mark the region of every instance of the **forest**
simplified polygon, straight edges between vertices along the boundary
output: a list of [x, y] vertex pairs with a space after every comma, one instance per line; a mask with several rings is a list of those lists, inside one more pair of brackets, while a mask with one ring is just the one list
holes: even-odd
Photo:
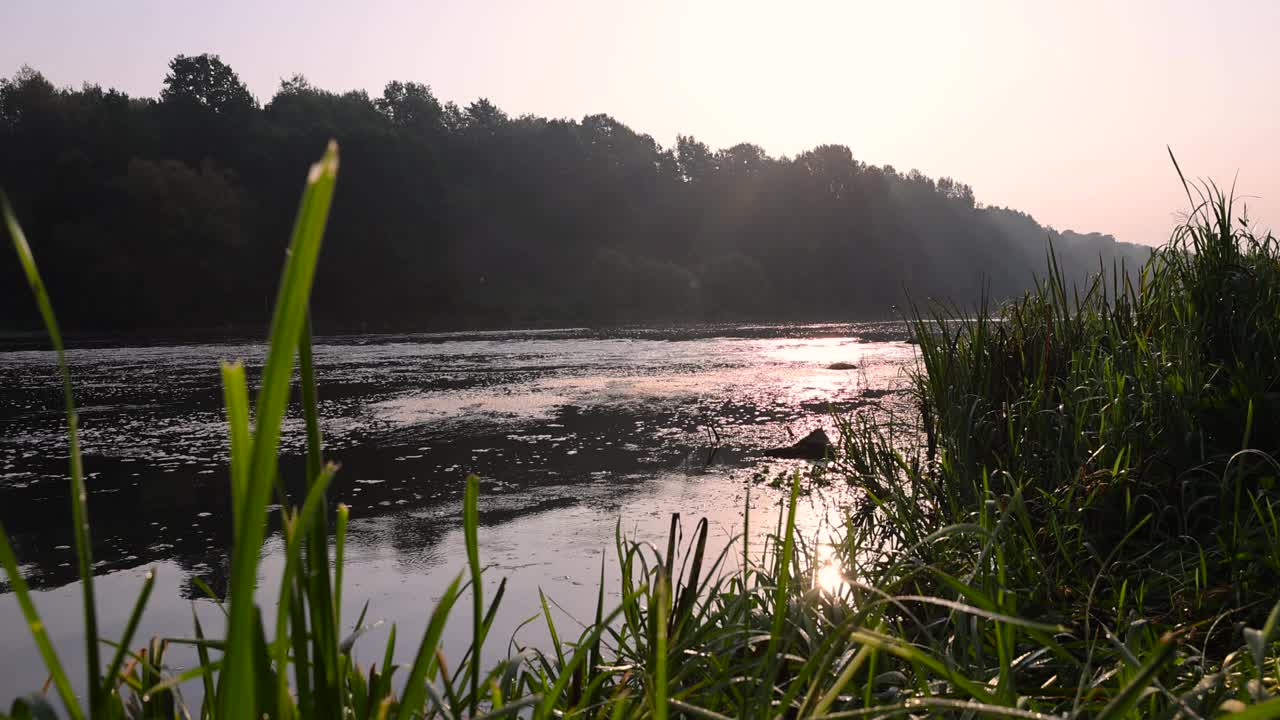
[[[298, 171], [334, 137], [343, 144], [343, 180], [337, 188], [314, 300], [317, 329], [331, 332], [756, 320], [859, 320], [897, 317], [904, 302], [946, 298], [962, 305], [975, 302], [985, 287], [992, 298], [1013, 298], [1031, 286], [1051, 244], [1062, 272], [1074, 282], [1117, 262], [1136, 270], [1150, 251], [1103, 234], [1054, 230], [1017, 210], [981, 204], [964, 182], [860, 162], [845, 145], [822, 145], [792, 157], [775, 157], [747, 142], [718, 150], [685, 135], [669, 148], [604, 113], [573, 120], [509, 115], [484, 98], [463, 106], [438, 100], [424, 83], [393, 81], [376, 98], [363, 91], [333, 92], [315, 87], [299, 74], [284, 80], [269, 101], [260, 104], [230, 66], [214, 55], [179, 56], [170, 62], [159, 98], [138, 98], [88, 83], [78, 90], [57, 87], [29, 66], [0, 82], [0, 181], [40, 258], [61, 319], [70, 330], [178, 330], [264, 327], [297, 202]], [[40, 326], [16, 261], [7, 256], [0, 260], [0, 330], [26, 330]]]

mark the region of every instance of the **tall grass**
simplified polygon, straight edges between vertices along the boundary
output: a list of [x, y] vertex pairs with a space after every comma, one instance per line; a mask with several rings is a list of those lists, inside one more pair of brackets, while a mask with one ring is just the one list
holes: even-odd
[[[120, 639], [97, 637], [84, 491], [70, 380], [54, 315], [31, 253], [7, 204], [4, 217], [50, 333], [64, 381], [72, 462], [73, 508], [84, 595], [87, 712], [50, 643], [1, 527], [0, 557], [66, 716], [104, 718], [697, 717], [1205, 717], [1232, 710], [1245, 719], [1280, 716], [1275, 592], [1280, 544], [1275, 493], [1280, 325], [1280, 254], [1271, 236], [1259, 238], [1232, 217], [1232, 199], [1206, 186], [1185, 223], [1136, 277], [1118, 268], [1078, 291], [1067, 287], [1053, 264], [1035, 291], [991, 316], [936, 309], [912, 317], [922, 361], [912, 387], [922, 411], [903, 434], [855, 416], [842, 423], [843, 451], [832, 466], [867, 498], [823, 550], [794, 529], [801, 476], [796, 473], [764, 551], [753, 554], [746, 533], [717, 552], [708, 547], [705, 519], [685, 543], [677, 516], [664, 550], [616, 536], [620, 604], [608, 610], [603, 566], [594, 621], [574, 637], [563, 636], [540, 595], [549, 644], [487, 661], [480, 653], [506, 591], [482, 595], [477, 478], [468, 478], [462, 514], [467, 568], [443, 590], [408, 665], [397, 665], [394, 626], [376, 664], [361, 666], [352, 652], [357, 636], [339, 628], [347, 509], [329, 504], [325, 491], [338, 469], [324, 460], [306, 305], [339, 163], [332, 145], [308, 175], [276, 303], [268, 356], [253, 412], [243, 367], [223, 365], [235, 537], [225, 635], [211, 639], [194, 617], [192, 638], [160, 639], [134, 650], [152, 585], [148, 578]], [[285, 495], [275, 462], [296, 361], [307, 441], [307, 491], [278, 510], [285, 557], [273, 619], [255, 584], [272, 494]], [[440, 646], [445, 623], [464, 593], [472, 600], [471, 646], [453, 659]], [[57, 717], [50, 697], [38, 691], [13, 702], [10, 718]], [[181, 673], [165, 665], [165, 648], [176, 641], [195, 645], [200, 663]], [[201, 706], [188, 708], [181, 692], [199, 683]]]

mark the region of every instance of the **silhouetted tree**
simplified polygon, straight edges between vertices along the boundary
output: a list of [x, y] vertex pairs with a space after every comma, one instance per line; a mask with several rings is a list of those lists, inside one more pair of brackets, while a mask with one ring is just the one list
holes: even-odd
[[168, 103], [190, 103], [217, 113], [229, 113], [242, 112], [256, 107], [256, 102], [236, 73], [216, 55], [203, 54], [196, 56], [179, 55], [171, 61], [161, 94], [161, 101]]
[[420, 83], [392, 81], [385, 87], [382, 97], [375, 101], [375, 106], [398, 126], [425, 133], [432, 133], [442, 130], [443, 108], [427, 86]]
[[[803, 320], [891, 316], [904, 295], [972, 301], [986, 284], [999, 297], [1026, 289], [1052, 238], [1061, 267], [1075, 280], [1118, 258], [1133, 270], [1148, 252], [1105, 235], [1055, 231], [1016, 211], [977, 204], [972, 188], [959, 181], [865, 164], [843, 145], [822, 145], [789, 158], [775, 158], [749, 142], [717, 150], [682, 134], [671, 149], [605, 113], [574, 120], [508, 115], [487, 99], [443, 104], [424, 83], [391, 81], [375, 99], [364, 91], [330, 92], [295, 74], [260, 108], [234, 70], [212, 54], [174, 57], [158, 101], [92, 86], [61, 90], [27, 66], [0, 82], [0, 185], [8, 190], [38, 255], [63, 319], [70, 328], [181, 328], [263, 324], [293, 217], [302, 172], [331, 136], [343, 143], [343, 163], [313, 305], [320, 330], [411, 328], [749, 319]], [[11, 253], [0, 253], [0, 322], [4, 328], [34, 327], [39, 322]]]

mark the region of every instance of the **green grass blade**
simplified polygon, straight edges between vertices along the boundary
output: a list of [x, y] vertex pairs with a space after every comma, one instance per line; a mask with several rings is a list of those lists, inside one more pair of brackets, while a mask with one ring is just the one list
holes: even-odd
[[[455, 720], [455, 715], [451, 709], [451, 702], [442, 697], [436, 688], [429, 684], [424, 684], [423, 689], [426, 694], [429, 695], [431, 700], [434, 705], [434, 710], [429, 713], [424, 712], [422, 717], [434, 717], [437, 713], [446, 720]], [[446, 685], [446, 691], [450, 687]]]
[[[385, 647], [382, 666], [383, 670], [383, 677], [389, 679], [394, 666], [393, 664], [396, 641], [397, 628], [395, 624], [392, 624], [389, 633], [388, 639]], [[379, 695], [379, 700], [383, 697]]]
[[221, 714], [227, 717], [247, 717], [254, 714], [259, 701], [255, 679], [258, 673], [256, 656], [251, 651], [260, 625], [255, 619], [254, 594], [260, 551], [265, 534], [266, 507], [274, 486], [281, 425], [288, 400], [294, 356], [302, 332], [314, 272], [335, 183], [338, 163], [336, 145], [332, 142], [321, 161], [312, 166], [307, 179], [276, 302], [267, 357], [257, 403], [256, 421], [248, 486], [241, 503], [234, 511], [239, 514], [238, 532], [232, 554], [230, 617], [227, 634], [229, 645], [224, 668], [225, 684], [221, 696]]
[[307, 440], [307, 477], [311, 479], [318, 478], [323, 460], [322, 436], [319, 425], [318, 396], [316, 385], [309, 312], [304, 319], [298, 346], [298, 359], [303, 413]]
[[479, 477], [473, 474], [467, 477], [464, 504], [464, 535], [472, 588], [473, 608], [473, 626], [472, 655], [470, 665], [470, 693], [469, 714], [475, 716], [479, 697], [479, 688], [481, 653], [484, 640], [484, 626], [483, 589], [478, 550], [478, 505]]
[[[291, 703], [281, 705], [273, 694], [276, 683], [277, 672], [272, 666], [270, 650], [271, 646], [266, 639], [263, 614], [255, 605], [253, 615], [254, 627], [251, 650], [254, 654], [256, 671], [253, 677], [255, 689], [256, 708], [255, 717], [283, 718]], [[233, 657], [232, 652], [235, 648], [229, 646], [224, 655], [224, 664], [228, 658]], [[281, 667], [278, 673], [285, 673], [285, 668]]]
[[655, 720], [667, 720], [669, 706], [667, 665], [668, 657], [668, 610], [670, 606], [671, 580], [667, 574], [660, 572], [656, 592], [656, 632], [654, 661], [653, 716]]
[[764, 657], [765, 667], [761, 685], [761, 691], [767, 693], [772, 685], [779, 666], [777, 655], [782, 638], [788, 605], [788, 589], [791, 557], [793, 553], [795, 540], [795, 518], [800, 486], [800, 474], [797, 470], [793, 475], [792, 485], [787, 508], [785, 530], [782, 536], [782, 545], [778, 552], [776, 586], [774, 596], [774, 615], [772, 622], [770, 635]]
[[9, 583], [21, 609], [41, 656], [69, 716], [76, 720], [81, 720], [84, 715], [37, 611], [31, 600], [28, 587], [18, 568], [16, 559], [2, 524], [0, 524], [0, 564], [3, 564]]
[[238, 508], [242, 506], [248, 485], [248, 476], [251, 451], [251, 436], [248, 394], [244, 368], [240, 362], [229, 363], [223, 362], [221, 371], [229, 432], [230, 477], [233, 514], [233, 534], [239, 535], [239, 515]]
[[71, 497], [73, 532], [81, 587], [85, 629], [87, 681], [91, 715], [97, 715], [102, 701], [99, 674], [101, 670], [92, 566], [92, 548], [89, 533], [87, 498], [78, 433], [78, 415], [75, 408], [70, 375], [61, 334], [51, 302], [28, 242], [4, 194], [0, 192], [0, 208], [14, 247], [56, 354], [58, 368], [61, 378], [67, 423], [71, 480]]
[[[300, 587], [301, 546], [325, 501], [325, 491], [336, 473], [337, 465], [330, 464], [323, 467], [311, 486], [302, 509], [296, 514], [286, 531], [285, 567], [281, 581], [280, 597], [277, 606], [275, 657], [275, 665], [277, 669], [277, 684], [276, 689], [277, 705], [282, 708], [287, 706], [289, 697], [288, 674], [285, 670], [288, 660], [289, 642], [289, 623], [291, 612], [301, 616], [301, 608], [296, 606], [293, 591], [295, 587]], [[300, 635], [306, 635], [306, 627], [294, 627], [293, 632]], [[305, 704], [318, 698], [303, 698]], [[305, 668], [298, 671], [299, 678], [305, 674]], [[300, 681], [300, 688], [304, 687]]]
[[341, 503], [336, 507], [335, 536], [333, 596], [334, 596], [333, 611], [335, 624], [339, 621], [341, 616], [341, 605], [343, 582], [343, 575], [345, 556], [345, 541], [350, 511], [347, 505]]
[[980, 702], [988, 704], [997, 704], [997, 699], [977, 683], [961, 675], [942, 661], [916, 647], [897, 638], [860, 629], [851, 633], [854, 640], [886, 651], [910, 662], [927, 668], [940, 677], [944, 678]]
[[682, 589], [676, 592], [671, 619], [670, 634], [674, 637], [679, 637], [679, 631], [691, 614], [695, 603], [701, 589], [700, 582], [704, 561], [709, 525], [707, 520], [704, 516], [698, 523], [695, 529], [693, 548], [693, 556], [686, 583]]
[[[208, 651], [203, 642], [205, 638], [198, 616], [195, 603], [193, 601], [191, 608], [195, 637], [197, 641], [196, 648], [200, 666], [208, 669], [212, 666]], [[211, 673], [206, 673], [201, 676], [204, 694], [200, 713], [202, 718], [212, 718], [216, 700], [216, 691]]]
[[671, 698], [670, 705], [684, 714], [706, 720], [732, 720], [728, 716], [683, 702]]
[[534, 694], [498, 708], [492, 712], [478, 716], [473, 720], [496, 720], [499, 718], [517, 715], [526, 708], [534, 706], [541, 700], [540, 696]]
[[[576, 652], [571, 656], [568, 666], [562, 669], [551, 689], [545, 693], [534, 717], [539, 718], [551, 717], [557, 702], [571, 681], [579, 665], [587, 659], [587, 653]], [[629, 595], [624, 596], [620, 604], [599, 624], [592, 628], [588, 637], [580, 646], [590, 646], [596, 643], [618, 616], [648, 590], [648, 586], [641, 586]]]
[[[296, 568], [283, 578], [281, 593], [283, 597], [286, 583], [292, 586], [288, 603], [281, 603], [280, 608], [287, 608], [289, 625], [283, 630], [277, 625], [276, 649], [285, 648], [284, 660], [277, 660], [277, 666], [284, 668], [288, 660], [287, 647], [292, 646], [295, 684], [293, 690], [298, 700], [298, 712], [301, 717], [312, 717], [316, 715], [313, 709], [317, 700], [317, 694], [313, 689], [311, 674], [314, 667], [308, 641], [316, 634], [309, 631], [307, 622], [306, 591]], [[286, 671], [278, 675], [277, 696], [283, 698], [288, 691]], [[290, 534], [288, 545], [298, 546], [297, 534]], [[294, 631], [288, 632], [288, 627], [292, 627]], [[286, 557], [290, 554], [287, 548]]]
[[996, 622], [1047, 632], [1064, 632], [1069, 629], [1061, 625], [1036, 622], [997, 612], [987, 610], [944, 598], [915, 595], [904, 595], [877, 601], [898, 603], [907, 602], [918, 602], [948, 608], [954, 611], [984, 618]]
[[558, 667], [563, 668], [565, 665], [565, 656], [563, 650], [563, 646], [561, 642], [544, 593], [540, 588], [538, 592], [541, 607], [552, 645], [552, 647], [556, 655]]
[[[315, 673], [314, 694], [321, 713], [336, 713], [342, 702], [340, 659], [337, 651], [339, 630], [333, 606], [334, 598], [330, 582], [328, 534], [328, 501], [323, 495], [307, 534], [305, 564], [305, 589], [310, 607], [312, 621], [309, 636], [312, 641], [312, 656], [315, 661], [311, 668]], [[313, 482], [321, 471], [323, 463], [323, 444], [320, 424], [309, 312], [303, 324], [298, 346], [298, 358], [302, 406], [307, 442], [307, 479]]]
[[462, 579], [460, 575], [449, 586], [432, 613], [413, 665], [410, 671], [400, 702], [400, 711], [404, 717], [411, 717], [422, 714], [426, 699], [426, 685], [434, 674], [436, 659], [436, 650], [447, 619], [457, 598], [458, 590]]
[[121, 637], [115, 654], [104, 677], [106, 685], [105, 692], [109, 692], [117, 677], [126, 655], [127, 649], [132, 642], [143, 612], [153, 589], [155, 581], [155, 575], [153, 570], [148, 570], [145, 575], [143, 586], [135, 602], [134, 607], [127, 621], [125, 630]]
[[204, 595], [208, 599], [214, 603], [225, 615], [226, 611], [219, 597], [208, 584], [207, 582], [198, 576], [192, 576], [190, 580]]
[[[600, 626], [603, 618], [605, 587], [605, 555], [602, 551], [599, 582], [596, 607], [594, 617], [594, 626]], [[602, 658], [599, 637], [588, 646], [588, 660], [584, 668], [584, 676], [589, 679], [602, 663]], [[585, 700], [588, 705], [595, 701], [595, 686], [588, 682], [587, 686], [589, 691]]]
[[169, 677], [151, 686], [143, 689], [146, 694], [153, 695], [175, 688], [188, 681], [198, 678], [206, 678], [221, 668], [221, 661], [215, 661], [207, 664], [200, 664], [190, 669]]
[[1175, 639], [1167, 635], [1160, 639], [1159, 644], [1154, 655], [1143, 665], [1139, 671], [1103, 709], [1097, 716], [1097, 720], [1109, 720], [1126, 716], [1140, 698], [1144, 690], [1150, 686], [1157, 673], [1173, 659], [1177, 646]]

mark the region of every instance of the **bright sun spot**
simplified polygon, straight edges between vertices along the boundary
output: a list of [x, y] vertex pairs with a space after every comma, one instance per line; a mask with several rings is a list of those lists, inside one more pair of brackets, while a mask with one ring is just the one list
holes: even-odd
[[848, 584], [845, 574], [845, 568], [839, 557], [835, 556], [834, 549], [824, 544], [818, 551], [818, 569], [815, 575], [815, 584], [822, 590], [833, 595], [840, 595], [848, 589]]

